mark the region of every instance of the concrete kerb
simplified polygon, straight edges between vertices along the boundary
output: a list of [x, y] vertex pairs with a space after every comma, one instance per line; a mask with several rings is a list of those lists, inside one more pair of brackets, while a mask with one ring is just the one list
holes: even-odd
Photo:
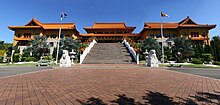
[[50, 70], [54, 69], [53, 68], [49, 68], [51, 69], [48, 69], [37, 71], [30, 72], [18, 74], [7, 76], [0, 77], [0, 79], [8, 78], [11, 77], [23, 75], [35, 73], [42, 72]]
[[[220, 79], [213, 78], [204, 76], [197, 75], [188, 73], [180, 72], [172, 70], [167, 69], [163, 69], [170, 72], [175, 72], [176, 73], [189, 75], [199, 77], [205, 78], [209, 79], [220, 80]], [[199, 69], [198, 67], [197, 69]]]

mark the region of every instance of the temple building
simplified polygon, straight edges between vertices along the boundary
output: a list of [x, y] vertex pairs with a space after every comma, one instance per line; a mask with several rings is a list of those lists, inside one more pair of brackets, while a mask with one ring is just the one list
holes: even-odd
[[162, 38], [163, 36], [163, 41], [165, 46], [170, 46], [174, 43], [173, 41], [175, 37], [185, 37], [191, 40], [192, 44], [193, 45], [197, 44], [204, 45], [210, 45], [210, 41], [209, 30], [210, 30], [216, 27], [216, 25], [200, 24], [199, 24], [195, 22], [189, 17], [188, 17], [183, 20], [179, 22], [172, 22], [162, 23], [163, 35], [162, 37], [161, 32], [161, 23], [159, 22], [147, 22], [144, 24], [144, 28], [140, 33], [141, 39], [144, 39], [148, 37], [157, 39], [157, 40], [161, 45], [162, 43]]
[[[13, 46], [17, 46], [16, 45], [20, 48], [21, 53], [22, 51], [22, 50], [28, 46], [29, 46], [30, 43], [28, 42], [35, 36], [33, 35], [45, 36], [47, 37], [47, 41], [50, 47], [50, 53], [52, 54], [54, 47], [58, 46], [57, 45], [58, 38], [60, 26], [60, 23], [42, 23], [37, 20], [33, 18], [32, 20], [25, 25], [23, 26], [9, 26], [8, 28], [11, 30], [15, 31], [14, 34], [14, 39]], [[62, 23], [62, 33], [60, 37], [63, 38], [67, 37], [71, 37], [75, 39], [79, 36], [79, 32], [77, 31], [74, 23]]]
[[[70, 37], [74, 39], [77, 39], [75, 38], [81, 39], [83, 43], [84, 42], [91, 38], [95, 38], [98, 43], [116, 43], [121, 42], [127, 37], [135, 41], [143, 40], [146, 38], [155, 38], [161, 45], [162, 43], [162, 38], [164, 41], [164, 46], [171, 46], [174, 42], [174, 38], [179, 37], [185, 37], [189, 39], [191, 39], [192, 45], [195, 44], [206, 45], [210, 45], [210, 41], [209, 30], [210, 30], [216, 27], [216, 25], [200, 24], [199, 24], [195, 22], [189, 17], [188, 17], [183, 20], [179, 22], [170, 22], [162, 23], [163, 33], [163, 37], [161, 34], [161, 23], [159, 22], [148, 22], [144, 23], [144, 27], [142, 31], [137, 34], [132, 32], [134, 31], [136, 27], [132, 27], [126, 26], [126, 24], [122, 22], [123, 23], [94, 23], [94, 25], [89, 27], [84, 27], [84, 28], [87, 33], [85, 34], [81, 34], [77, 31], [74, 23], [62, 23], [62, 29], [61, 38]], [[9, 26], [8, 28], [11, 30], [15, 31], [14, 34], [14, 41], [13, 46], [19, 46], [19, 47], [21, 51], [28, 46], [29, 46], [29, 42], [33, 37], [35, 35], [45, 36], [47, 37], [47, 41], [50, 46], [50, 50], [52, 55], [53, 50], [57, 45], [60, 23], [42, 23], [37, 20], [33, 18], [30, 22], [23, 26]]]
[[131, 38], [135, 40], [139, 40], [139, 36], [141, 35], [137, 34], [133, 34], [133, 32], [136, 27], [129, 27], [124, 24], [126, 23], [93, 23], [95, 24], [91, 27], [84, 27], [84, 28], [87, 33], [88, 34], [80, 34], [81, 39], [84, 41], [92, 37], [94, 37], [97, 41], [99, 43], [106, 42], [110, 43], [108, 42], [122, 42], [125, 37], [127, 37]]

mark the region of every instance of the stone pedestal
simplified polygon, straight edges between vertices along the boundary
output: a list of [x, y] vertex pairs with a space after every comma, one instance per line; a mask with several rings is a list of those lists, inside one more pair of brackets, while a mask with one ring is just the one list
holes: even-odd
[[71, 67], [71, 62], [70, 57], [67, 50], [63, 50], [63, 54], [60, 60], [60, 67]]
[[72, 64], [74, 65], [73, 59], [77, 58], [76, 57], [76, 53], [77, 54], [73, 49], [71, 53], [70, 51], [70, 56]]
[[154, 50], [150, 50], [147, 61], [147, 63], [146, 63], [148, 67], [159, 67], [158, 62], [157, 56], [156, 55], [156, 51]]
[[8, 55], [5, 53], [4, 52], [3, 62], [7, 62], [6, 56]]

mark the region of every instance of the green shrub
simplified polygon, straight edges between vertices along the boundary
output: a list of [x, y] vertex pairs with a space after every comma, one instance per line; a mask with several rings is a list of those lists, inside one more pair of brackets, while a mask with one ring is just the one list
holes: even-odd
[[26, 58], [27, 57], [23, 57], [22, 55], [21, 62], [24, 62]]
[[25, 60], [27, 62], [33, 61], [37, 61], [38, 60], [34, 57], [26, 57]]
[[3, 61], [3, 57], [0, 57], [0, 63], [4, 62]]
[[197, 64], [203, 64], [203, 61], [199, 59], [195, 58], [194, 58], [192, 62], [192, 63]]
[[17, 53], [15, 53], [13, 57], [13, 62], [18, 62], [22, 59], [19, 58], [21, 58], [21, 54]]
[[0, 57], [4, 57], [5, 51], [4, 50], [0, 50]]
[[214, 61], [213, 64], [216, 65], [220, 65], [220, 62], [216, 61]]
[[202, 53], [202, 56], [204, 60], [204, 61], [209, 62], [211, 62], [213, 58], [213, 56], [212, 55], [208, 53], [204, 53], [203, 55]]
[[53, 59], [52, 56], [43, 56], [43, 59], [46, 60], [52, 60]]
[[171, 61], [175, 61], [176, 60], [175, 57], [171, 57], [167, 60]]

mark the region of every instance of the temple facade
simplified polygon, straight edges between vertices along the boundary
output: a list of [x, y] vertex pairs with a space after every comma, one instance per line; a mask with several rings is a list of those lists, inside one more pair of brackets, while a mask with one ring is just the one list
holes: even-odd
[[122, 42], [125, 37], [127, 37], [131, 38], [135, 40], [139, 40], [140, 39], [139, 34], [134, 34], [133, 31], [134, 31], [136, 27], [129, 27], [124, 24], [126, 23], [94, 23], [94, 25], [90, 27], [84, 27], [84, 28], [87, 33], [88, 34], [80, 34], [81, 39], [84, 41], [92, 37], [96, 39], [98, 43], [107, 42], [114, 43], [118, 42]]
[[[166, 46], [171, 46], [173, 43], [174, 45], [174, 38], [179, 37], [186, 37], [186, 38], [191, 40], [193, 46], [194, 45], [198, 44], [203, 45], [210, 45], [210, 41], [209, 30], [210, 30], [216, 27], [216, 25], [200, 24], [199, 24], [195, 22], [189, 17], [188, 17], [183, 20], [179, 22], [172, 22], [162, 23], [162, 25], [161, 24], [160, 22], [146, 22], [143, 29], [140, 33], [141, 39], [150, 38], [155, 38], [161, 44], [162, 44], [162, 38], [164, 43], [163, 44]], [[161, 26], [162, 26], [163, 32], [163, 37], [161, 34]]]
[[[185, 37], [189, 39], [191, 39], [192, 44], [210, 45], [210, 41], [209, 30], [210, 30], [216, 27], [216, 25], [200, 24], [199, 24], [195, 22], [189, 17], [188, 17], [183, 20], [179, 22], [168, 22], [164, 23], [156, 22], [148, 22], [144, 23], [144, 26], [140, 33], [133, 33], [136, 27], [132, 27], [128, 26], [127, 27], [125, 23], [94, 23], [94, 25], [89, 27], [84, 27], [84, 28], [87, 33], [85, 34], [80, 34], [77, 30], [74, 23], [62, 23], [62, 29], [61, 38], [70, 37], [74, 39], [81, 39], [83, 43], [84, 42], [90, 38], [95, 38], [98, 43], [115, 43], [122, 42], [124, 38], [129, 38], [135, 41], [143, 40], [146, 38], [155, 38], [161, 45], [162, 43], [162, 39], [165, 46], [171, 46], [174, 42], [174, 38], [179, 37]], [[30, 22], [23, 26], [10, 26], [8, 27], [9, 29], [14, 31], [14, 39], [13, 46], [19, 46], [21, 51], [22, 50], [28, 46], [29, 46], [29, 41], [35, 36], [33, 35], [45, 36], [47, 37], [47, 41], [50, 46], [52, 52], [53, 48], [57, 46], [58, 37], [60, 25], [60, 23], [42, 23], [37, 20], [33, 18]], [[163, 37], [161, 34], [161, 27], [162, 25], [163, 33]]]
[[[50, 53], [52, 54], [54, 47], [58, 46], [57, 45], [58, 38], [60, 26], [60, 23], [42, 23], [37, 20], [33, 18], [32, 20], [25, 25], [23, 26], [10, 26], [8, 27], [9, 29], [14, 31], [14, 39], [13, 46], [17, 46], [20, 48], [20, 52], [28, 46], [30, 45], [30, 40], [33, 39], [34, 35], [45, 36], [50, 47]], [[67, 37], [71, 37], [74, 39], [75, 39], [79, 36], [79, 32], [77, 31], [74, 23], [62, 23], [62, 33], [60, 37], [63, 38]]]

